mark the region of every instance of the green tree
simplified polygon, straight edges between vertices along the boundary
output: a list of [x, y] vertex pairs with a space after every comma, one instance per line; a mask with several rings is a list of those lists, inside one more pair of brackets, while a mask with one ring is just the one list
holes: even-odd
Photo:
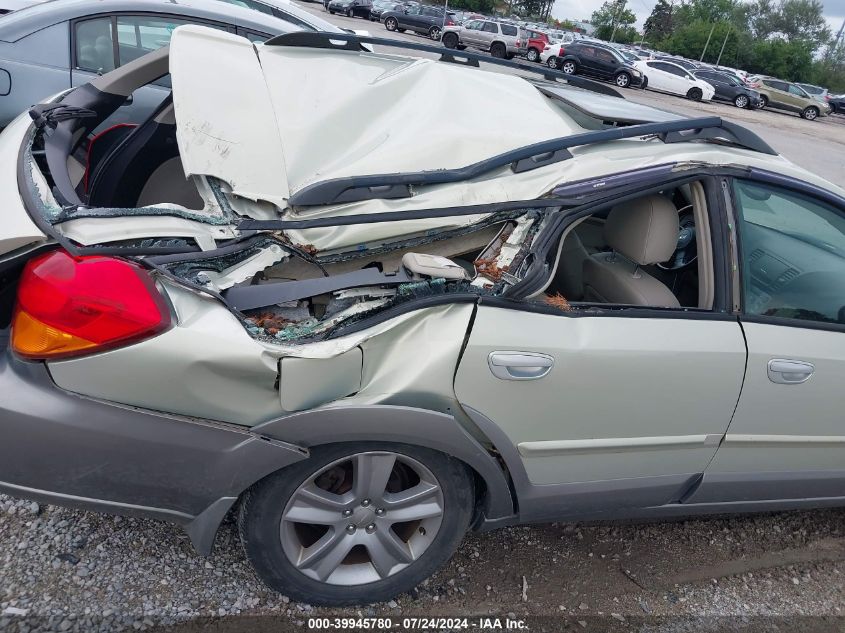
[[672, 33], [672, 19], [673, 5], [665, 0], [658, 0], [653, 9], [652, 12], [645, 22], [644, 27], [644, 34], [652, 40], [659, 41], [666, 39]]
[[[636, 16], [631, 10], [627, 8], [627, 0], [606, 0], [600, 9], [599, 9], [592, 14], [591, 22], [595, 28], [595, 36], [600, 39], [612, 41], [619, 41], [616, 36], [620, 29], [626, 31], [626, 27], [633, 27], [636, 21]], [[626, 35], [630, 35], [630, 32], [625, 32]]]

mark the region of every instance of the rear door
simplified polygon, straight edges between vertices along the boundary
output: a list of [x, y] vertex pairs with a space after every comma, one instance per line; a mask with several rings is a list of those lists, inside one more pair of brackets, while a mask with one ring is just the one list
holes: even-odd
[[575, 51], [579, 59], [580, 65], [580, 70], [586, 74], [593, 75], [597, 73], [596, 47], [585, 45], [577, 46], [577, 51]]
[[699, 71], [695, 73], [696, 77], [708, 83], [714, 87], [715, 91], [715, 97], [721, 99], [732, 99], [733, 95], [733, 92], [727, 80], [718, 73], [706, 71]]
[[656, 61], [649, 61], [645, 63], [649, 70], [648, 75], [648, 87], [657, 90], [668, 92], [675, 92], [674, 82], [675, 82], [674, 76], [667, 70], [670, 66], [664, 62]]
[[769, 103], [773, 106], [782, 109], [790, 110], [791, 111], [795, 109], [791, 102], [788, 91], [788, 83], [777, 80], [764, 80], [763, 83], [769, 90]]
[[745, 364], [745, 345], [736, 318], [690, 319], [679, 313], [651, 318], [611, 315], [597, 316], [539, 313], [480, 305], [455, 379], [456, 398], [475, 418], [497, 426], [504, 435], [496, 449], [518, 456], [530, 485], [551, 490], [579, 489], [581, 493], [596, 492], [566, 505], [573, 512], [603, 505], [602, 491], [611, 494], [627, 489], [627, 494], [613, 502], [623, 505], [660, 505], [676, 498], [695, 475], [704, 472], [727, 428], [740, 391]]
[[711, 466], [707, 471], [702, 489], [691, 501], [742, 501], [845, 497], [845, 420], [842, 393], [845, 370], [845, 200], [823, 200], [806, 191], [750, 180], [737, 180], [732, 187], [739, 229], [742, 295], [742, 325], [749, 350], [747, 374], [734, 418]]
[[[609, 304], [577, 306], [573, 311], [550, 311], [530, 302], [503, 305], [485, 301], [479, 305], [455, 379], [456, 399], [483, 430], [492, 429], [490, 436], [499, 452], [515, 461], [536, 493], [560, 500], [570, 490], [578, 493], [564, 504], [571, 512], [606, 505], [610, 495], [616, 505], [659, 505], [676, 498], [707, 467], [726, 431], [738, 399], [745, 370], [746, 349], [739, 321], [723, 304], [712, 310], [683, 308], [655, 311], [643, 306], [609, 310]], [[719, 262], [708, 275], [719, 287], [713, 296], [725, 297], [726, 263]], [[711, 235], [715, 239], [724, 223], [714, 216]]]
[[605, 78], [613, 77], [618, 68], [619, 63], [614, 55], [609, 51], [603, 48], [595, 47], [595, 61], [596, 75]]

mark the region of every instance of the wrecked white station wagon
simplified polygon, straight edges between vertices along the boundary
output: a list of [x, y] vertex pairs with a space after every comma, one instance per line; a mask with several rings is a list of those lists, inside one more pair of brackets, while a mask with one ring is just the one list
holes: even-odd
[[[14, 183], [0, 191], [0, 342], [0, 490], [49, 502], [158, 518], [182, 525], [199, 551], [209, 554], [222, 517], [236, 506], [247, 556], [270, 587], [315, 604], [349, 604], [387, 599], [416, 585], [452, 554], [466, 530], [545, 520], [668, 516], [843, 504], [845, 445], [838, 396], [845, 357], [845, 200], [842, 190], [790, 164], [753, 133], [715, 117], [688, 120], [625, 101], [609, 87], [544, 69], [537, 80], [481, 70], [478, 64], [514, 65], [472, 54], [339, 34], [293, 33], [259, 44], [209, 28], [180, 27], [170, 45], [23, 113], [0, 136], [0, 164]], [[147, 120], [111, 127], [108, 118], [136, 89], [170, 73], [173, 91]], [[388, 46], [443, 53], [438, 61], [379, 51]], [[480, 93], [492, 95], [482, 108], [466, 107]]]

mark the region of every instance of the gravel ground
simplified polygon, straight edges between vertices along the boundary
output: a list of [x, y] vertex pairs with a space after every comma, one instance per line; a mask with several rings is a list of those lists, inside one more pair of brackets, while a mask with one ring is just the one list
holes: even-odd
[[0, 495], [0, 630], [27, 631], [205, 630], [211, 616], [216, 631], [303, 630], [313, 616], [472, 616], [529, 617], [530, 630], [636, 630], [664, 632], [740, 630], [845, 631], [845, 509], [648, 524], [597, 525], [553, 524], [508, 528], [490, 533], [468, 535], [453, 560], [414, 592], [389, 603], [342, 611], [310, 607], [267, 590], [252, 572], [241, 549], [234, 524], [228, 520], [219, 532], [214, 553], [208, 560], [196, 555], [180, 528], [155, 521], [115, 517], [43, 505]]

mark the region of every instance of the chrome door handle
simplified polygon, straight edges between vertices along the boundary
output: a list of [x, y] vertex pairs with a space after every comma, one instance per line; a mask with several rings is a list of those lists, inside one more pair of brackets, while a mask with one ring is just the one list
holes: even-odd
[[800, 384], [806, 382], [812, 375], [815, 369], [813, 364], [807, 362], [785, 359], [771, 359], [768, 363], [768, 377], [773, 383], [782, 384]]
[[547, 375], [554, 365], [554, 359], [549, 355], [531, 352], [509, 351], [494, 351], [488, 355], [488, 366], [495, 377], [504, 380], [532, 380], [541, 378]]

